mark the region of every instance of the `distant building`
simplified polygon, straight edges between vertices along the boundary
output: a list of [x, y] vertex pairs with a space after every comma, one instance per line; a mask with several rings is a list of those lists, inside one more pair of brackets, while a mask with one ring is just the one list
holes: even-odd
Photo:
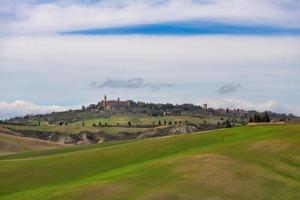
[[129, 100], [125, 101], [120, 101], [120, 98], [119, 98], [116, 100], [107, 100], [107, 97], [105, 93], [104, 100], [100, 101], [100, 105], [105, 109], [110, 109], [108, 110], [115, 109], [125, 109], [129, 107], [131, 102], [133, 102]]
[[205, 109], [209, 108], [208, 107], [206, 103], [204, 104], [203, 105], [204, 110]]
[[163, 116], [172, 116], [172, 112], [163, 112]]

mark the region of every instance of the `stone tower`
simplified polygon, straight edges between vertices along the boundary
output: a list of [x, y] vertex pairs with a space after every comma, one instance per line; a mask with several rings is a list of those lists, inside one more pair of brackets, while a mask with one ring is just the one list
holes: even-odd
[[107, 97], [105, 93], [104, 100], [104, 106], [106, 109], [107, 105]]

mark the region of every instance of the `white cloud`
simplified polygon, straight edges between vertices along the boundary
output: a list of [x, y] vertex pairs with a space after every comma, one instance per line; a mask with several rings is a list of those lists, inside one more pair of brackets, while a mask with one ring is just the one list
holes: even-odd
[[23, 116], [29, 114], [40, 114], [49, 113], [55, 111], [62, 111], [67, 110], [67, 108], [63, 106], [51, 105], [46, 105], [48, 106], [42, 105], [37, 105], [33, 103], [21, 100], [15, 100], [17, 101], [10, 102], [0, 101], [0, 119], [4, 119], [13, 117], [18, 116]]
[[176, 0], [171, 0], [164, 3], [153, 3], [153, 1], [142, 0], [134, 1], [116, 1], [104, 0], [97, 3], [79, 3], [75, 1], [57, 1], [37, 4], [35, 3], [26, 3], [19, 1], [5, 1], [1, 7], [0, 11], [8, 16], [2, 20], [2, 32], [11, 33], [49, 33], [72, 30], [90, 28], [111, 27], [123, 25], [130, 25], [144, 23], [156, 23], [169, 21], [199, 19], [251, 24], [263, 24], [280, 26], [285, 27], [300, 27], [300, 10], [299, 1], [294, 1], [290, 0], [279, 3], [269, 0], [226, 0], [202, 1], [186, 0], [188, 1]]
[[203, 100], [202, 103], [207, 103], [209, 107], [216, 108], [229, 108], [231, 109], [238, 108], [246, 110], [254, 110], [262, 112], [265, 111], [270, 111], [282, 113], [292, 113], [298, 115], [300, 115], [300, 107], [296, 107], [284, 106], [276, 101], [272, 100], [261, 102], [255, 102], [239, 99], [225, 98], [223, 99], [211, 99]]

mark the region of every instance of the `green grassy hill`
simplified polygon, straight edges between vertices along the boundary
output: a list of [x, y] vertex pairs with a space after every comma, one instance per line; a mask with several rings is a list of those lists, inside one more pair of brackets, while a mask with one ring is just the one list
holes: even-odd
[[9, 135], [5, 133], [1, 132], [1, 128], [0, 130], [0, 155], [1, 155], [24, 152], [28, 151], [41, 150], [51, 149], [56, 148], [70, 146], [70, 145], [56, 143], [37, 139], [12, 135]]
[[141, 116], [137, 115], [129, 116], [118, 115], [114, 115], [107, 118], [95, 118], [77, 122], [71, 123], [69, 124], [74, 125], [81, 125], [83, 121], [84, 122], [86, 126], [91, 126], [94, 124], [98, 125], [101, 121], [102, 125], [106, 123], [109, 125], [117, 125], [118, 122], [121, 125], [126, 126], [128, 125], [128, 121], [131, 121], [132, 125], [153, 125], [153, 121], [156, 126], [160, 120], [162, 124], [163, 123], [165, 119], [167, 123], [171, 122], [173, 124], [176, 122], [182, 121], [183, 124], [186, 120], [190, 123], [196, 124], [196, 125], [205, 123], [204, 122], [208, 123], [217, 124], [217, 122], [223, 123], [221, 122], [225, 121], [220, 120], [221, 117], [213, 116], [199, 117], [195, 117], [186, 115], [180, 116], [145, 116], [141, 115]]
[[231, 199], [300, 199], [300, 124], [290, 124], [288, 125], [256, 126], [235, 128], [196, 134], [178, 135], [170, 137], [114, 142], [96, 145], [77, 146], [60, 149], [23, 153], [11, 155], [0, 156], [0, 199], [102, 199]]
[[[130, 132], [134, 133], [144, 131], [150, 128], [140, 127], [134, 127], [139, 125], [142, 126], [150, 126], [154, 124], [157, 125], [160, 120], [162, 125], [165, 120], [167, 123], [175, 124], [175, 120], [178, 124], [180, 120], [183, 123], [188, 122], [197, 125], [206, 123], [211, 124], [223, 123], [226, 118], [220, 121], [220, 117], [211, 116], [207, 117], [180, 116], [159, 116], [155, 117], [149, 116], [141, 116], [137, 115], [131, 116], [118, 115], [114, 115], [106, 118], [94, 118], [76, 122], [70, 123], [66, 126], [64, 123], [62, 126], [58, 125], [51, 124], [51, 125], [47, 122], [41, 122], [41, 126], [37, 126], [39, 121], [31, 121], [26, 124], [21, 125], [15, 124], [2, 124], [1, 127], [9, 128], [17, 131], [20, 130], [31, 130], [51, 132], [55, 132], [71, 134], [77, 134], [83, 131], [96, 132], [103, 131], [109, 134], [116, 134], [120, 132]], [[128, 125], [128, 121], [132, 122], [131, 123], [132, 127], [124, 127]], [[104, 127], [105, 122], [109, 126]], [[102, 126], [98, 126], [100, 121]], [[117, 126], [118, 123], [121, 126]], [[84, 126], [82, 125], [84, 121]], [[94, 123], [96, 127], [93, 126]], [[114, 127], [107, 127], [112, 126]]]

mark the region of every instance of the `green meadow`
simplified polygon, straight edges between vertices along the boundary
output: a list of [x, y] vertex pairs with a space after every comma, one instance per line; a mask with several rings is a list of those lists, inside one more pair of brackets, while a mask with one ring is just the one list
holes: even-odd
[[[227, 118], [224, 118], [222, 122], [219, 117], [212, 116], [206, 117], [180, 116], [159, 116], [155, 117], [151, 116], [137, 116], [139, 115], [129, 116], [115, 115], [107, 118], [95, 118], [71, 123], [59, 125], [50, 124], [47, 122], [41, 122], [40, 126], [38, 126], [38, 121], [30, 121], [25, 125], [9, 124], [4, 124], [0, 127], [8, 128], [16, 131], [25, 130], [29, 130], [51, 132], [55, 132], [69, 134], [77, 134], [83, 131], [95, 132], [102, 131], [108, 134], [117, 134], [121, 132], [129, 132], [133, 133], [142, 132], [150, 128], [142, 127], [144, 126], [150, 126], [154, 124], [158, 126], [159, 120], [163, 126], [165, 120], [168, 126], [170, 121], [173, 126], [176, 120], [177, 125], [180, 121], [185, 124], [186, 122], [198, 125], [206, 123], [209, 124], [217, 124], [217, 121], [221, 123]], [[132, 122], [131, 123], [131, 127], [128, 127], [128, 121]], [[101, 126], [99, 126], [99, 122], [101, 122]], [[104, 126], [106, 124], [109, 126]]]
[[29, 151], [49, 149], [61, 147], [71, 146], [69, 145], [56, 143], [37, 139], [26, 137], [20, 137], [3, 133], [2, 133], [0, 128], [0, 155], [23, 152]]
[[85, 145], [22, 153], [0, 156], [0, 199], [24, 200], [29, 199], [125, 199], [204, 199], [217, 200], [226, 199], [230, 200], [235, 199], [300, 199], [300, 124], [288, 124], [286, 125], [252, 126], [240, 127], [215, 131], [158, 138], [113, 142], [94, 145]]
[[92, 126], [93, 124], [98, 125], [100, 121], [103, 126], [106, 122], [109, 125], [115, 125], [119, 124], [120, 125], [127, 126], [129, 121], [134, 125], [153, 125], [153, 122], [156, 126], [160, 120], [162, 124], [165, 120], [167, 123], [167, 125], [170, 121], [173, 125], [175, 122], [175, 120], [178, 124], [181, 120], [182, 123], [189, 122], [187, 123], [198, 124], [209, 123], [216, 124], [217, 122], [221, 122], [220, 117], [212, 116], [203, 117], [203, 116], [199, 117], [189, 116], [190, 115], [176, 116], [145, 116], [141, 115], [141, 116], [137, 115], [129, 116], [115, 115], [108, 118], [95, 118], [77, 122], [72, 123], [72, 125], [82, 125], [82, 121], [83, 122], [88, 126]]
[[83, 126], [72, 124], [65, 126], [67, 125], [58, 126], [60, 125], [49, 125], [47, 124], [39, 126], [16, 125], [15, 125], [8, 124], [4, 125], [0, 125], [4, 128], [8, 128], [16, 131], [25, 130], [31, 130], [43, 132], [43, 131], [48, 132], [55, 132], [69, 134], [77, 134], [83, 131], [88, 131], [94, 133], [98, 132], [99, 131], [103, 131], [106, 133], [114, 135], [120, 132], [133, 132], [131, 133], [141, 132], [145, 130], [147, 130], [147, 128], [132, 127], [97, 127], [89, 126], [87, 125]]

